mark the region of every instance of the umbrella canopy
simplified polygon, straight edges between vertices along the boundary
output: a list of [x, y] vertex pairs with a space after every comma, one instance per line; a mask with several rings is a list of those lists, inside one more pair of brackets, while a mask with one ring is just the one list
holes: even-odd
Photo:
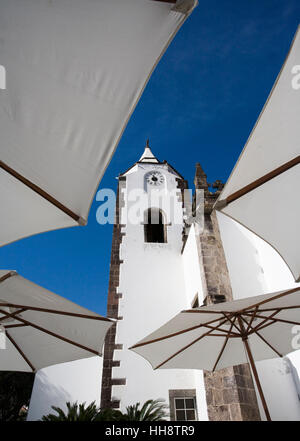
[[86, 223], [93, 196], [143, 90], [160, 58], [187, 17], [196, 5], [197, 0], [65, 0], [56, 1], [42, 0], [0, 0], [0, 63], [6, 74], [6, 89], [0, 91], [0, 200], [1, 210], [0, 233], [0, 246], [37, 233]]
[[0, 370], [33, 372], [44, 367], [69, 361], [100, 355], [106, 333], [113, 323], [110, 319], [103, 317], [57, 295], [25, 279], [16, 273], [2, 270], [0, 274], [0, 326], [5, 332], [5, 346], [0, 348]]
[[300, 281], [300, 243], [299, 226], [300, 206], [295, 199], [295, 195], [292, 189], [298, 188], [300, 177], [300, 124], [299, 120], [300, 110], [300, 27], [299, 27], [287, 58], [269, 96], [269, 97], [227, 183], [224, 188], [215, 207], [225, 214], [231, 217], [259, 236], [275, 248], [288, 265], [296, 281]]
[[292, 341], [293, 337], [292, 327], [300, 324], [299, 310], [300, 306], [300, 288], [229, 302], [202, 307], [183, 311], [160, 328], [130, 348], [149, 361], [154, 369], [168, 369], [172, 368], [216, 370], [235, 365], [250, 362], [268, 419], [269, 415], [256, 371], [254, 360], [269, 359], [282, 356], [293, 351]]

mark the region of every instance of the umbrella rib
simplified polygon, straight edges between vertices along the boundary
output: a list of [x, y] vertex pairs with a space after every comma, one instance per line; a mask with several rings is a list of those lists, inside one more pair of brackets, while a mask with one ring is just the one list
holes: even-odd
[[[215, 333], [214, 334], [210, 334], [209, 337], [213, 336], [220, 337], [226, 337], [228, 334], [228, 330], [226, 334], [225, 332], [219, 334]], [[241, 338], [239, 337], [241, 336], [236, 333], [233, 334], [231, 333], [228, 335], [232, 338]]]
[[112, 322], [112, 320], [106, 317], [94, 316], [84, 314], [74, 313], [66, 311], [62, 311], [31, 306], [15, 304], [11, 303], [6, 303], [0, 302], [0, 307], [3, 306], [19, 308], [24, 308], [28, 310], [43, 312], [69, 316], [88, 319], [103, 321], [107, 321]]
[[[254, 307], [259, 307], [264, 304], [272, 301], [285, 296], [293, 293], [298, 291], [298, 292], [300, 291], [299, 286], [298, 288], [294, 288], [282, 293], [281, 293], [269, 298], [257, 303], [253, 304], [250, 306], [246, 308], [241, 310], [242, 313], [247, 312], [251, 309], [256, 308]], [[273, 310], [278, 308], [272, 308]]]
[[16, 315], [21, 313], [27, 310], [25, 309], [27, 308], [22, 308], [12, 313], [7, 313], [5, 312], [1, 313], [5, 316], [0, 318], [0, 323], [4, 320], [6, 320], [8, 318], [15, 318]]
[[6, 335], [16, 349], [22, 357], [30, 367], [34, 373], [36, 371], [35, 367], [33, 365], [20, 348], [16, 342], [8, 332], [6, 330]]
[[[263, 325], [259, 327], [258, 326], [254, 329], [257, 330], [259, 330], [260, 331], [265, 328], [270, 326], [275, 323], [275, 320], [271, 319], [270, 318], [270, 322]], [[252, 334], [253, 332], [254, 331], [250, 331], [249, 334]]]
[[[276, 177], [293, 167], [300, 163], [300, 155], [287, 162], [275, 169], [263, 176], [257, 179], [251, 183], [245, 186], [244, 187], [228, 196], [225, 200], [221, 201], [222, 205], [225, 203], [227, 205], [243, 196]], [[215, 206], [218, 208], [218, 205]]]
[[[296, 325], [300, 325], [300, 322], [291, 321], [277, 318], [271, 317], [273, 316], [267, 317], [259, 315], [255, 316], [259, 318], [264, 318], [265, 320], [258, 325], [253, 329], [260, 329], [260, 327], [265, 321], [272, 320], [272, 322], [277, 322], [289, 324]], [[280, 312], [281, 311], [277, 311], [276, 313]], [[249, 314], [244, 314], [247, 315]]]
[[70, 217], [81, 225], [86, 224], [86, 220], [82, 219], [82, 218], [56, 199], [40, 187], [35, 184], [23, 176], [15, 170], [6, 164], [2, 161], [0, 161], [0, 167], [6, 172], [22, 183], [43, 198], [60, 210], [62, 211]]
[[[53, 332], [34, 324], [31, 322], [26, 320], [19, 317], [16, 317], [16, 321], [17, 320], [32, 327], [52, 336], [56, 338], [78, 347], [87, 351], [96, 354], [94, 355], [99, 355], [99, 352], [95, 351], [95, 350], [75, 342], [67, 338]], [[3, 312], [0, 308], [0, 312], [3, 313]]]
[[255, 331], [255, 332], [265, 343], [266, 344], [280, 357], [282, 358], [284, 356], [274, 348], [260, 333], [257, 332], [259, 331]]
[[238, 333], [239, 337], [241, 335], [241, 331], [236, 325], [234, 322], [235, 322], [235, 317], [233, 321], [232, 322], [232, 317], [228, 316], [227, 313], [223, 312], [221, 313], [227, 318], [225, 319], [229, 320], [238, 331], [239, 335]]
[[[189, 328], [169, 334], [168, 335], [144, 342], [138, 343], [130, 347], [129, 349], [132, 349], [150, 344], [170, 338], [174, 337], [181, 334], [189, 332], [193, 330], [198, 329], [204, 326], [204, 324], [199, 324], [201, 325], [196, 325], [190, 328]], [[206, 325], [209, 324], [213, 323], [220, 320], [220, 318], [216, 318], [218, 319], [215, 319], [205, 323]], [[216, 328], [212, 329], [215, 330]]]
[[215, 371], [216, 367], [220, 360], [222, 356], [228, 341], [230, 337], [230, 333], [234, 325], [234, 323], [236, 319], [236, 317], [235, 317], [232, 323], [228, 333], [225, 339], [224, 343], [216, 361], [212, 371], [213, 372]]
[[[300, 308], [300, 305], [294, 305], [292, 306], [282, 306], [279, 308], [269, 308], [259, 309], [260, 312], [268, 312], [276, 310], [274, 309], [280, 310], [278, 309], [283, 310], [296, 309]], [[300, 293], [300, 290], [299, 291]]]
[[[256, 311], [256, 317], [259, 318], [264, 318], [264, 320], [259, 323], [259, 324], [252, 328], [256, 329], [260, 329], [264, 324], [270, 320], [274, 320], [273, 317], [281, 311], [279, 309], [275, 311], [267, 317], [258, 316]], [[245, 313], [243, 314], [249, 316], [249, 313]], [[249, 331], [247, 328], [247, 332]]]
[[[255, 334], [257, 334], [260, 339], [267, 345], [280, 357], [282, 357], [282, 354], [277, 351], [263, 336], [261, 336], [256, 329], [251, 327], [251, 328]], [[248, 323], [242, 315], [241, 314], [241, 318], [247, 325]]]
[[[165, 364], [179, 354], [191, 346], [199, 341], [203, 338], [209, 335], [214, 331], [212, 330], [211, 330], [197, 338], [187, 345], [168, 358], [168, 359], [159, 364], [156, 368], [155, 366], [155, 370], [159, 368]], [[220, 326], [226, 322], [226, 320], [224, 320], [216, 329]]]
[[[289, 324], [296, 325], [300, 325], [300, 322], [291, 321], [282, 319], [278, 319], [273, 318], [269, 320], [272, 320], [273, 324], [275, 322]], [[260, 329], [260, 327], [257, 328]]]
[[196, 308], [185, 310], [180, 311], [183, 313], [187, 313], [204, 314], [220, 314], [221, 316], [222, 312], [221, 311], [213, 310], [201, 310], [201, 306], [200, 308]]
[[248, 324], [246, 331], [248, 334], [250, 327], [251, 327], [257, 313], [258, 309], [258, 308], [257, 306], [253, 312], [250, 322]]
[[17, 274], [16, 273], [12, 271], [10, 272], [9, 272], [0, 278], [0, 283], [4, 282], [4, 281], [13, 276]]
[[[225, 336], [227, 335], [229, 331], [225, 329], [219, 328], [218, 330], [224, 333], [223, 335]], [[231, 326], [230, 331], [231, 335], [234, 336], [240, 336], [240, 334], [231, 331], [232, 327]], [[211, 329], [215, 330], [215, 327], [209, 326], [211, 325], [204, 324], [203, 326], [208, 328]]]

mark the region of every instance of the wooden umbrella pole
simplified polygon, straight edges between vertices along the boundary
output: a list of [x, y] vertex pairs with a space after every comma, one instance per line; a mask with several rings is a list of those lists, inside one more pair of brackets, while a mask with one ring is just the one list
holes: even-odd
[[248, 338], [247, 337], [242, 339], [248, 356], [251, 367], [255, 380], [259, 393], [265, 413], [268, 421], [272, 421], [270, 415], [264, 395], [259, 378], [256, 368], [255, 364], [250, 347], [248, 342]]

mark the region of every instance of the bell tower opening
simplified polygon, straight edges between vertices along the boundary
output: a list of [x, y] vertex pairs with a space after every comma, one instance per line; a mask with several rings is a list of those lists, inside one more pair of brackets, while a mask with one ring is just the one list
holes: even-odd
[[161, 209], [155, 208], [150, 208], [144, 211], [144, 234], [146, 243], [166, 243], [167, 241], [165, 217]]

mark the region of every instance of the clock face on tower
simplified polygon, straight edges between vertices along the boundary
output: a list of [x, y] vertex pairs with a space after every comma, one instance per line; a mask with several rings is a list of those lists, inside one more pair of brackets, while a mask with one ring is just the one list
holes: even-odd
[[153, 186], [160, 186], [164, 181], [164, 177], [160, 172], [156, 171], [151, 171], [146, 174], [146, 179], [147, 183]]

